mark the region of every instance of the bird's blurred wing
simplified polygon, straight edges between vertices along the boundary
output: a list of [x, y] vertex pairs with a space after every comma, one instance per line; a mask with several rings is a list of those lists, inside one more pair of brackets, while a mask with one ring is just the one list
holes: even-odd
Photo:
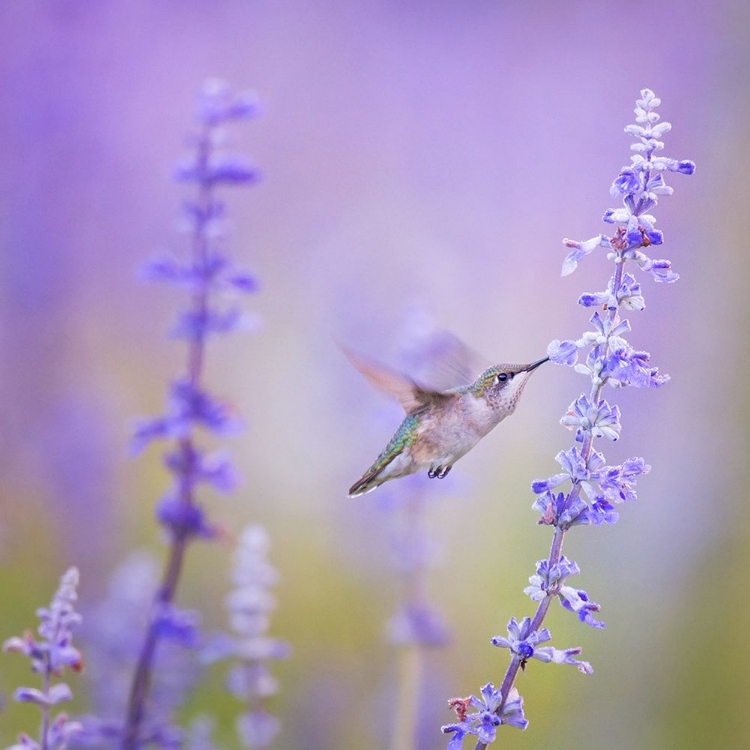
[[372, 385], [397, 399], [406, 413], [410, 414], [432, 404], [443, 402], [456, 398], [455, 394], [424, 388], [405, 375], [373, 361], [342, 347], [343, 352], [352, 364]]
[[406, 370], [428, 390], [442, 392], [453, 388], [470, 384], [493, 363], [478, 354], [455, 335], [445, 330], [437, 330], [422, 341], [411, 351], [402, 351], [401, 356]]

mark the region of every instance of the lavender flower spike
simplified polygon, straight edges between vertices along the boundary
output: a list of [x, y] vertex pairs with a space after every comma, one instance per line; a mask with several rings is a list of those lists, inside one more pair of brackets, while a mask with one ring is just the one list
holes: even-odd
[[41, 608], [36, 611], [40, 621], [38, 628], [39, 641], [28, 631], [21, 637], [12, 637], [3, 644], [3, 651], [20, 653], [30, 659], [32, 672], [41, 675], [42, 688], [22, 687], [17, 689], [14, 694], [15, 701], [37, 704], [42, 715], [38, 742], [23, 734], [19, 736], [19, 743], [8, 749], [21, 748], [28, 750], [66, 750], [70, 741], [83, 729], [78, 722], [70, 721], [65, 713], [59, 713], [52, 719], [51, 708], [72, 698], [72, 691], [65, 682], [51, 683], [52, 676], [59, 677], [66, 667], [78, 673], [84, 667], [80, 652], [72, 645], [73, 631], [81, 622], [81, 617], [75, 610], [79, 577], [78, 568], [72, 567], [61, 577], [59, 586], [48, 608]]
[[[585, 257], [603, 246], [614, 266], [604, 291], [582, 294], [577, 302], [584, 307], [601, 307], [589, 320], [595, 330], [585, 332], [579, 340], [551, 341], [547, 353], [553, 363], [571, 366], [590, 380], [590, 388], [573, 402], [560, 422], [575, 433], [576, 446], [558, 453], [556, 459], [563, 471], [532, 483], [532, 491], [539, 496], [532, 507], [542, 513], [539, 523], [555, 528], [548, 558], [537, 563], [537, 569], [524, 590], [537, 605], [534, 615], [518, 621], [513, 617], [508, 626], [508, 636], [496, 636], [491, 642], [510, 651], [510, 661], [499, 689], [483, 690], [483, 698], [456, 699], [452, 704], [460, 721], [442, 728], [451, 735], [448, 750], [458, 750], [467, 735], [476, 737], [475, 750], [483, 750], [495, 739], [497, 727], [506, 722], [525, 728], [527, 722], [521, 713], [516, 722], [503, 719], [521, 703], [513, 683], [532, 658], [546, 663], [575, 664], [584, 675], [592, 672], [590, 664], [575, 659], [580, 648], [561, 650], [539, 645], [551, 639], [548, 628], [542, 626], [554, 597], [584, 623], [598, 629], [604, 625], [593, 617], [599, 608], [584, 591], [565, 584], [568, 577], [580, 573], [578, 566], [562, 554], [564, 536], [572, 526], [601, 526], [618, 520], [613, 504], [636, 500], [635, 479], [651, 470], [642, 458], [629, 458], [618, 465], [608, 465], [603, 454], [593, 448], [595, 439], [617, 440], [621, 431], [620, 410], [602, 398], [603, 387], [650, 387], [663, 385], [669, 380], [650, 365], [648, 353], [634, 349], [625, 338], [631, 328], [620, 312], [641, 312], [646, 308], [641, 284], [630, 271], [642, 270], [656, 281], [670, 283], [679, 279], [668, 260], [650, 258], [644, 250], [663, 243], [664, 234], [655, 228], [654, 210], [660, 198], [673, 192], [664, 179], [667, 173], [693, 174], [695, 163], [656, 155], [665, 147], [661, 139], [671, 128], [668, 122], [659, 123], [659, 100], [650, 89], [643, 89], [635, 107], [636, 123], [624, 129], [636, 138], [630, 165], [623, 167], [611, 186], [610, 195], [621, 199], [623, 205], [607, 210], [603, 220], [615, 227], [612, 235], [599, 234], [586, 241], [563, 241], [570, 250], [563, 263], [562, 275], [571, 274]], [[584, 363], [576, 364], [582, 351], [588, 350]], [[480, 709], [469, 715], [469, 705]]]
[[239, 308], [230, 298], [258, 289], [256, 281], [249, 273], [235, 269], [224, 251], [224, 203], [217, 198], [218, 188], [256, 183], [259, 175], [255, 167], [243, 158], [217, 149], [223, 141], [223, 125], [255, 116], [258, 111], [254, 96], [234, 94], [224, 82], [209, 81], [200, 93], [197, 111], [197, 131], [191, 140], [192, 152], [175, 170], [175, 179], [195, 186], [195, 198], [184, 205], [184, 224], [190, 236], [190, 249], [185, 257], [167, 255], [150, 262], [143, 276], [186, 290], [190, 301], [173, 326], [173, 335], [187, 342], [185, 372], [169, 386], [166, 413], [140, 422], [135, 431], [133, 446], [137, 451], [156, 439], [173, 441], [163, 460], [174, 481], [157, 506], [157, 519], [170, 536], [170, 548], [161, 584], [156, 595], [133, 680], [122, 737], [122, 750], [135, 750], [145, 742], [148, 731], [147, 703], [156, 648], [160, 639], [169, 638], [190, 646], [195, 634], [195, 623], [178, 612], [173, 605], [187, 545], [195, 538], [215, 538], [218, 529], [209, 522], [197, 498], [199, 486], [207, 485], [226, 493], [236, 484], [234, 472], [225, 455], [210, 455], [198, 446], [196, 437], [199, 430], [225, 436], [239, 425], [228, 405], [208, 392], [203, 382], [206, 343], [209, 336], [225, 334], [238, 328], [243, 321]]

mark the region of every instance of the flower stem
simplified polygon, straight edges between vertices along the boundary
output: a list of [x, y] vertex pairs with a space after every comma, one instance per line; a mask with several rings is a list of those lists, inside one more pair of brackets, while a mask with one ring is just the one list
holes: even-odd
[[399, 648], [398, 661], [398, 693], [397, 697], [393, 739], [391, 746], [392, 750], [412, 750], [415, 746], [419, 698], [423, 665], [423, 649], [419, 643], [410, 643]]

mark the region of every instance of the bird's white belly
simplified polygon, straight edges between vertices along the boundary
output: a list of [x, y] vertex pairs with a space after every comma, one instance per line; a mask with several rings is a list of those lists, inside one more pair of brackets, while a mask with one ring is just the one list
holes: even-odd
[[423, 433], [420, 437], [426, 450], [420, 455], [415, 457], [421, 465], [434, 467], [439, 466], [450, 466], [475, 446], [490, 430], [494, 425], [464, 412], [456, 412], [445, 415], [438, 421], [431, 421], [425, 424]]

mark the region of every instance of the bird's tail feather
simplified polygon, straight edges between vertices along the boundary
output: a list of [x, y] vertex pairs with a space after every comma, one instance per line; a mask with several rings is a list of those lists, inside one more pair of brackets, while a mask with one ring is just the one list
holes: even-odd
[[353, 498], [363, 495], [374, 490], [375, 489], [386, 480], [380, 476], [382, 472], [382, 468], [381, 470], [368, 472], [359, 479], [349, 490], [348, 496]]

